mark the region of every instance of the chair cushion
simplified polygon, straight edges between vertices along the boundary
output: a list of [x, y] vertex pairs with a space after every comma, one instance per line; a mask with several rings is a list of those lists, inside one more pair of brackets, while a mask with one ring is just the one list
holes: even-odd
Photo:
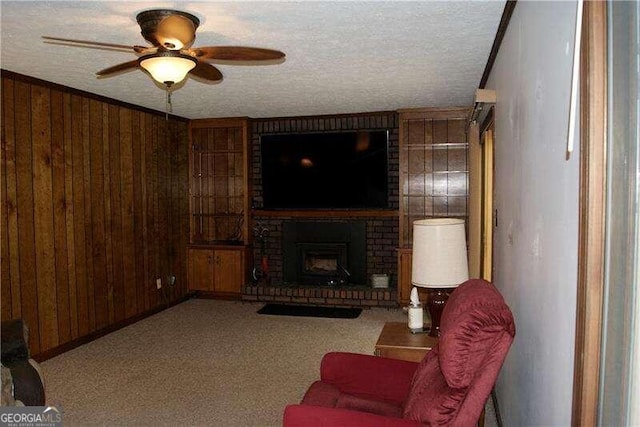
[[311, 386], [306, 393], [301, 403], [305, 405], [309, 405], [334, 408], [338, 408], [371, 413], [396, 418], [402, 417], [402, 407], [391, 403], [342, 393], [333, 385], [319, 381], [315, 381]]
[[380, 400], [402, 406], [407, 397], [412, 379], [419, 363], [361, 354], [338, 352], [325, 354], [321, 363], [321, 381], [332, 385], [339, 389], [341, 393], [357, 396], [368, 399]]
[[326, 407], [335, 407], [341, 393], [335, 386], [320, 381], [316, 381], [308, 389], [301, 403], [303, 404]]
[[403, 415], [403, 408], [392, 403], [369, 399], [346, 394], [341, 394], [336, 404], [336, 408], [347, 409], [362, 412], [366, 412], [393, 418], [401, 418]]
[[492, 348], [505, 332], [513, 337], [516, 333], [512, 314], [494, 285], [482, 280], [469, 280], [458, 287], [451, 295], [444, 309], [441, 327], [441, 335], [439, 341], [439, 356], [440, 368], [449, 386], [453, 388], [459, 388], [468, 387], [490, 353]]

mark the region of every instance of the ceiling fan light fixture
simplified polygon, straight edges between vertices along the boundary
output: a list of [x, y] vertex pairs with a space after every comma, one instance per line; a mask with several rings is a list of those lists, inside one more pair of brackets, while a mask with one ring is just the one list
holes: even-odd
[[197, 65], [197, 59], [190, 56], [174, 52], [159, 52], [154, 54], [141, 57], [138, 62], [140, 66], [146, 70], [150, 74], [153, 79], [162, 84], [169, 86], [180, 82], [185, 79], [187, 74]]

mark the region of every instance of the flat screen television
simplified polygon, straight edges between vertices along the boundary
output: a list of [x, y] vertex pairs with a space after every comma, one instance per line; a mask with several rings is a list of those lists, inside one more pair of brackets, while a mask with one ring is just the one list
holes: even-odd
[[262, 175], [264, 209], [371, 209], [388, 207], [388, 131], [380, 131], [327, 132], [298, 134], [273, 134], [261, 136]]

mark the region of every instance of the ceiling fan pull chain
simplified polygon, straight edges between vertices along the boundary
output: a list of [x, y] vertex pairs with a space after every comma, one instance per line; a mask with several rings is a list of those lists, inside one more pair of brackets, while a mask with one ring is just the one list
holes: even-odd
[[168, 116], [170, 112], [172, 112], [171, 92], [169, 86], [166, 86], [166, 103], [165, 114], [165, 118], [168, 122]]

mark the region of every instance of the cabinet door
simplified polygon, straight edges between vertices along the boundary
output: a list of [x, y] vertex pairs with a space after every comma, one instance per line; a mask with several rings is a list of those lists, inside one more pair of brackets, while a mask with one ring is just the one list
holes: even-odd
[[[401, 306], [405, 306], [409, 304], [411, 291], [413, 287], [411, 283], [412, 267], [412, 249], [403, 248], [398, 250], [398, 302]], [[426, 304], [428, 296], [428, 290], [425, 288], [418, 287], [419, 300], [421, 301], [423, 305]]]
[[233, 293], [240, 293], [242, 284], [244, 277], [244, 259], [242, 250], [215, 249], [214, 287], [216, 292]]
[[213, 280], [214, 276], [214, 251], [211, 249], [188, 249], [189, 277], [189, 290], [212, 291], [214, 290], [214, 284]]
[[409, 301], [411, 288], [412, 252], [412, 249], [398, 249], [398, 302], [402, 305], [407, 305]]

